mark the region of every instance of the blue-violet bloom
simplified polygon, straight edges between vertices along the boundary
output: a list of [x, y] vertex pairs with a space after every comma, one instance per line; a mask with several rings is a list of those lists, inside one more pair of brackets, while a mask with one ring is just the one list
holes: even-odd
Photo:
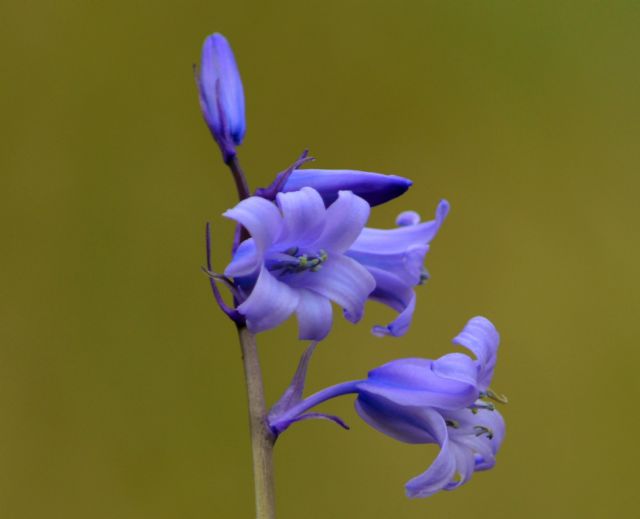
[[336, 201], [326, 209], [323, 199], [316, 190], [307, 187], [295, 192], [278, 194], [275, 203], [257, 196], [245, 199], [223, 214], [246, 228], [251, 237], [243, 241], [236, 249], [231, 262], [225, 269], [225, 275], [232, 278], [238, 291], [239, 305], [236, 310], [245, 317], [249, 330], [257, 333], [276, 327], [296, 312], [300, 339], [321, 340], [328, 334], [332, 324], [331, 300], [343, 308], [345, 317], [353, 323], [361, 319], [365, 301], [375, 287], [375, 281], [369, 271], [345, 253], [360, 234], [369, 216], [370, 208], [366, 201], [348, 191], [341, 191]]
[[312, 418], [322, 418], [331, 420], [346, 428], [341, 418], [309, 411], [315, 406], [338, 396], [357, 393], [356, 410], [364, 421], [380, 432], [402, 442], [413, 444], [433, 443], [439, 445], [440, 452], [431, 466], [422, 474], [410, 480], [405, 487], [408, 497], [427, 497], [441, 490], [451, 490], [467, 482], [475, 471], [486, 470], [494, 466], [496, 455], [505, 436], [505, 423], [492, 401], [505, 403], [506, 399], [489, 389], [496, 361], [499, 336], [492, 323], [483, 317], [472, 318], [453, 342], [467, 348], [475, 355], [475, 359], [463, 353], [452, 353], [435, 360], [412, 358], [395, 360], [369, 372], [367, 379], [347, 382], [330, 387], [303, 399], [304, 378], [313, 346], [303, 356], [293, 381], [283, 396], [270, 411], [267, 422], [276, 437], [297, 421]]
[[369, 297], [390, 307], [399, 313], [398, 317], [391, 323], [385, 326], [376, 326], [371, 330], [375, 335], [382, 336], [386, 335], [397, 336], [404, 335], [409, 329], [414, 311], [416, 300], [414, 287], [423, 283], [429, 276], [423, 265], [425, 256], [429, 249], [429, 245], [438, 232], [449, 211], [449, 203], [443, 199], [437, 207], [434, 220], [420, 223], [420, 216], [411, 210], [400, 214], [396, 221], [398, 229], [381, 229], [365, 228], [346, 254], [367, 268], [374, 278], [377, 286]]
[[441, 490], [451, 490], [467, 482], [475, 470], [489, 470], [495, 463], [495, 457], [505, 435], [505, 425], [502, 417], [489, 400], [504, 400], [488, 388], [493, 374], [499, 342], [499, 335], [491, 322], [481, 316], [471, 319], [453, 342], [469, 349], [477, 356], [475, 360], [461, 353], [448, 354], [435, 361], [423, 359], [404, 359], [393, 361], [370, 372], [367, 380], [359, 385], [356, 409], [363, 420], [379, 431], [397, 440], [410, 444], [437, 443], [441, 450], [434, 462], [424, 473], [410, 480], [405, 486], [408, 497], [427, 497]]
[[205, 39], [202, 50], [201, 66], [196, 78], [199, 94], [200, 104], [203, 116], [214, 138], [222, 151], [225, 162], [235, 156], [235, 145], [240, 145], [244, 137], [246, 128], [245, 117], [245, 105], [243, 87], [232, 49], [225, 37], [216, 32]]

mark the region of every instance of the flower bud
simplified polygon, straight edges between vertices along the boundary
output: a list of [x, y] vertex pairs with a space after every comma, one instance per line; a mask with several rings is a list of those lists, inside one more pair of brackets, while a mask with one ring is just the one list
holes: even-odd
[[218, 32], [205, 38], [202, 50], [201, 66], [196, 78], [199, 92], [200, 103], [203, 116], [214, 138], [220, 147], [226, 160], [235, 156], [235, 145], [241, 144], [246, 130], [244, 96], [242, 83], [232, 50], [226, 38]]
[[304, 187], [311, 187], [320, 193], [327, 206], [337, 199], [339, 191], [344, 190], [351, 191], [368, 202], [370, 206], [380, 205], [401, 195], [412, 185], [412, 181], [399, 176], [352, 170], [297, 169], [290, 174], [281, 190], [285, 192], [297, 191]]

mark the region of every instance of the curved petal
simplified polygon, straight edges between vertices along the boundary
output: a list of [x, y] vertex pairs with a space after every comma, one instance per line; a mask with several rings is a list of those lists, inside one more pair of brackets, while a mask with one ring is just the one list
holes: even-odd
[[298, 288], [305, 288], [333, 301], [344, 309], [346, 318], [352, 322], [356, 322], [362, 317], [364, 304], [367, 298], [375, 287], [375, 281], [369, 272], [355, 261], [339, 254], [331, 254], [318, 272], [306, 272], [293, 274], [283, 277], [290, 286]]
[[332, 310], [330, 301], [326, 298], [314, 292], [301, 288], [298, 292], [299, 296], [299, 302], [296, 310], [299, 329], [299, 339], [319, 341], [325, 338], [332, 326]]
[[237, 309], [246, 319], [249, 330], [255, 333], [261, 332], [276, 327], [288, 318], [295, 310], [299, 302], [299, 296], [296, 290], [277, 280], [263, 265], [256, 283], [250, 295]]
[[232, 277], [240, 277], [249, 276], [259, 269], [261, 262], [261, 258], [257, 251], [254, 238], [249, 238], [241, 243], [236, 250], [231, 261], [224, 270], [225, 275]]
[[411, 287], [420, 284], [422, 279], [424, 260], [430, 246], [426, 244], [413, 245], [402, 251], [390, 252], [385, 248], [386, 244], [382, 242], [375, 252], [350, 249], [345, 253], [369, 269], [376, 269], [388, 272], [396, 277], [405, 285]]
[[456, 459], [455, 454], [450, 447], [447, 427], [444, 419], [440, 414], [433, 410], [429, 409], [423, 409], [425, 427], [429, 428], [441, 447], [440, 452], [432, 464], [425, 472], [409, 481], [405, 486], [407, 496], [411, 498], [421, 498], [430, 496], [445, 488], [455, 476], [456, 470]]
[[389, 336], [398, 337], [406, 334], [411, 324], [416, 302], [415, 292], [411, 291], [411, 297], [407, 305], [399, 314], [397, 318], [387, 325], [385, 326], [376, 325], [371, 330], [373, 334], [380, 337], [385, 336]]
[[408, 285], [401, 279], [393, 273], [377, 268], [368, 268], [369, 272], [373, 275], [376, 285], [375, 289], [370, 296], [370, 299], [384, 304], [399, 312], [398, 317], [389, 324], [385, 326], [377, 325], [372, 328], [372, 333], [377, 336], [402, 336], [407, 332], [411, 324], [416, 302], [415, 294], [412, 287]]
[[324, 228], [326, 219], [325, 215], [326, 211], [323, 201], [318, 192], [311, 188], [307, 187], [299, 191], [288, 193], [279, 193], [276, 198], [279, 207], [282, 213], [283, 231], [278, 240], [284, 247], [291, 246], [300, 246], [311, 243], [318, 239]]
[[475, 361], [465, 354], [457, 353], [452, 353], [443, 356], [433, 362], [432, 369], [438, 376], [455, 380], [471, 385], [477, 386], [477, 367]]
[[350, 190], [373, 206], [386, 202], [403, 194], [412, 184], [410, 180], [394, 175], [389, 175], [353, 170], [296, 169], [289, 177], [283, 187], [283, 191], [295, 191], [307, 186], [312, 187], [318, 191], [328, 206], [337, 199], [339, 190]]
[[234, 220], [245, 227], [254, 239], [257, 250], [259, 254], [263, 254], [266, 249], [275, 241], [281, 231], [282, 225], [282, 217], [276, 205], [262, 198], [253, 196], [241, 201], [233, 208], [226, 211], [223, 216]]
[[349, 191], [339, 191], [338, 198], [327, 210], [326, 215], [325, 228], [318, 240], [317, 245], [331, 252], [338, 253], [342, 253], [346, 251], [358, 237], [362, 231], [370, 213], [370, 206], [366, 201]]
[[421, 425], [420, 412], [418, 408], [410, 408], [392, 403], [384, 398], [374, 397], [365, 393], [361, 393], [355, 402], [355, 407], [358, 414], [369, 426], [390, 437], [402, 442], [412, 444], [437, 443], [436, 439]]
[[487, 319], [483, 317], [474, 317], [469, 321], [460, 334], [453, 339], [453, 343], [465, 347], [474, 353], [478, 360], [478, 386], [481, 391], [486, 390], [490, 384], [497, 359], [497, 352], [500, 340], [499, 334], [492, 323]]
[[402, 252], [414, 245], [428, 244], [433, 240], [449, 212], [449, 204], [446, 200], [442, 200], [439, 204], [436, 210], [436, 217], [434, 220], [414, 225], [408, 225], [393, 229], [381, 229], [365, 228], [349, 250], [356, 252], [367, 252], [374, 253], [378, 252], [382, 246], [389, 253], [395, 253]]
[[464, 445], [462, 445], [450, 439], [449, 447], [454, 457], [456, 465], [456, 469], [455, 474], [458, 474], [458, 479], [452, 479], [444, 488], [444, 490], [452, 490], [466, 483], [470, 479], [474, 472], [475, 462], [473, 451]]
[[427, 407], [455, 410], [465, 408], [477, 400], [478, 392], [474, 383], [469, 383], [454, 379], [441, 377], [433, 369], [433, 361], [427, 359], [413, 358], [407, 358], [392, 361], [369, 372], [367, 379], [359, 385], [360, 392], [384, 398], [399, 405]]

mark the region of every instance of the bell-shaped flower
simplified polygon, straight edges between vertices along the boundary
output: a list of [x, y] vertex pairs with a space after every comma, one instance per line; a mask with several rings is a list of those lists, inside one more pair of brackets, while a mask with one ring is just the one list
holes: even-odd
[[226, 162], [235, 155], [235, 145], [240, 145], [244, 137], [246, 128], [244, 92], [238, 68], [231, 48], [226, 38], [218, 32], [205, 38], [202, 50], [200, 70], [196, 77], [201, 108], [205, 121], [222, 152]]
[[489, 320], [476, 316], [453, 341], [468, 348], [476, 355], [476, 360], [459, 353], [446, 355], [435, 361], [420, 359], [404, 359], [391, 362], [370, 372], [367, 380], [357, 386], [356, 412], [372, 427], [397, 440], [410, 444], [433, 443], [440, 445], [440, 453], [428, 470], [407, 483], [406, 489], [408, 497], [426, 497], [440, 490], [450, 490], [468, 481], [474, 471], [491, 468], [505, 433], [504, 421], [489, 399], [503, 400], [488, 389], [493, 372], [499, 340], [499, 335]]
[[272, 408], [267, 418], [269, 426], [276, 437], [297, 421], [315, 418], [330, 420], [347, 429], [345, 424], [339, 417], [310, 411], [314, 407], [333, 398], [349, 394], [357, 394], [355, 408], [363, 420], [378, 431], [399, 441], [412, 444], [438, 444], [440, 452], [430, 467], [422, 474], [410, 480], [405, 487], [408, 497], [426, 497], [442, 490], [451, 490], [467, 482], [475, 471], [487, 470], [495, 465], [495, 458], [505, 436], [505, 423], [492, 401], [506, 403], [505, 398], [492, 392], [488, 387], [494, 370], [499, 340], [499, 336], [492, 323], [483, 317], [472, 318], [453, 342], [469, 349], [474, 353], [475, 359], [463, 353], [452, 353], [435, 360], [416, 358], [395, 360], [369, 372], [367, 379], [345, 382], [322, 390], [306, 398], [302, 397], [307, 366], [314, 347], [310, 347], [303, 356], [291, 384], [282, 397]]
[[424, 264], [424, 258], [429, 249], [429, 245], [438, 232], [449, 211], [449, 203], [443, 199], [437, 207], [434, 221], [421, 222], [418, 214], [412, 211], [402, 212], [396, 220], [398, 229], [381, 229], [365, 228], [358, 238], [348, 250], [347, 255], [366, 267], [376, 281], [376, 286], [370, 298], [390, 307], [399, 313], [398, 317], [391, 323], [385, 326], [375, 326], [372, 331], [376, 335], [381, 336], [385, 335], [400, 336], [405, 334], [410, 326], [416, 303], [414, 287], [423, 283], [428, 277]]
[[345, 317], [352, 322], [357, 322], [362, 316], [365, 301], [375, 287], [373, 276], [355, 260], [346, 256], [345, 252], [360, 234], [369, 216], [370, 208], [366, 201], [348, 191], [340, 192], [336, 201], [327, 208], [318, 192], [311, 188], [304, 188], [295, 192], [278, 194], [275, 203], [257, 196], [249, 197], [223, 214], [244, 227], [251, 237], [238, 245], [230, 264], [225, 268], [225, 275], [234, 279], [238, 294], [239, 305], [236, 310], [245, 317], [248, 328], [255, 333], [276, 327], [296, 312], [300, 339], [320, 340], [326, 336], [332, 325], [332, 301], [343, 308]]
[[475, 471], [487, 470], [495, 465], [495, 457], [504, 438], [505, 430], [504, 420], [497, 410], [484, 408], [453, 411], [442, 411], [427, 407], [408, 408], [380, 399], [372, 401], [365, 397], [359, 397], [356, 403], [356, 409], [363, 420], [379, 431], [399, 441], [412, 444], [431, 443], [439, 445], [440, 452], [429, 468], [423, 473], [407, 482], [405, 487], [408, 497], [427, 497], [441, 490], [452, 490], [467, 482]]

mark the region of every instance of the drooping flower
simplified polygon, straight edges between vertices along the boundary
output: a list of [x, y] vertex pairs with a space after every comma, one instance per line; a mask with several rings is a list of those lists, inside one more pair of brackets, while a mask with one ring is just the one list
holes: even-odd
[[476, 358], [460, 353], [452, 353], [435, 360], [416, 358], [395, 360], [369, 372], [367, 379], [347, 382], [330, 387], [303, 399], [302, 394], [306, 370], [313, 347], [304, 355], [290, 387], [269, 413], [268, 424], [276, 437], [295, 422], [310, 418], [322, 418], [331, 420], [346, 428], [344, 422], [335, 416], [308, 412], [314, 407], [330, 399], [347, 394], [357, 394], [356, 409], [363, 420], [378, 431], [399, 441], [412, 444], [438, 444], [441, 451], [427, 471], [407, 482], [406, 491], [409, 497], [426, 497], [442, 490], [451, 490], [467, 482], [475, 471], [487, 470], [495, 465], [495, 457], [505, 436], [505, 422], [491, 401], [506, 402], [505, 398], [492, 392], [489, 388], [495, 365], [499, 336], [492, 323], [483, 317], [477, 317], [470, 320], [453, 342], [472, 351]]
[[399, 227], [395, 229], [381, 229], [365, 228], [353, 245], [347, 250], [347, 255], [366, 267], [376, 281], [376, 287], [370, 298], [390, 307], [399, 313], [398, 317], [391, 323], [385, 326], [375, 326], [371, 331], [376, 335], [381, 336], [385, 335], [398, 336], [404, 335], [410, 326], [416, 303], [414, 288], [429, 278], [424, 266], [424, 258], [429, 249], [429, 245], [439, 230], [449, 211], [449, 203], [443, 199], [437, 207], [434, 220], [420, 223], [420, 216], [412, 211], [402, 212], [395, 221]]
[[244, 92], [238, 68], [231, 48], [226, 38], [219, 33], [215, 33], [206, 38], [203, 45], [200, 70], [196, 77], [201, 108], [204, 118], [214, 138], [222, 151], [225, 162], [235, 156], [235, 146], [241, 144], [246, 130]]
[[299, 322], [299, 335], [301, 339], [320, 340], [326, 336], [332, 325], [331, 300], [343, 308], [345, 317], [355, 323], [362, 317], [365, 300], [375, 287], [373, 276], [358, 262], [344, 254], [361, 232], [369, 216], [370, 206], [361, 198], [348, 191], [342, 191], [335, 202], [327, 208], [317, 191], [307, 187], [295, 192], [278, 194], [275, 203], [256, 196], [244, 200], [223, 214], [246, 228], [251, 237], [239, 244], [224, 274], [233, 278], [239, 292], [240, 303], [236, 310], [245, 317], [248, 328], [255, 333], [276, 327], [295, 312]]
[[406, 483], [408, 497], [426, 497], [440, 490], [451, 490], [467, 482], [475, 470], [485, 470], [495, 465], [495, 456], [503, 440], [505, 432], [504, 421], [492, 403], [486, 400], [503, 400], [488, 389], [495, 365], [499, 336], [491, 322], [481, 316], [471, 320], [453, 342], [471, 350], [476, 356], [475, 360], [464, 354], [452, 353], [433, 361], [422, 359], [404, 359], [391, 362], [369, 373], [367, 380], [358, 385], [357, 411], [362, 418], [375, 429], [397, 440], [410, 444], [433, 443], [440, 445], [440, 453], [428, 470]]

